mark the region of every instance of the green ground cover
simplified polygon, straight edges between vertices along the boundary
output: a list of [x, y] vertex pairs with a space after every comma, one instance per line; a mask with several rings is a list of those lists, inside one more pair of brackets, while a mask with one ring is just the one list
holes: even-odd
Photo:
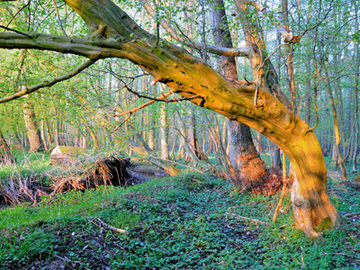
[[[41, 202], [36, 205], [23, 204], [0, 209], [0, 269], [79, 269], [355, 269], [360, 267], [360, 214], [360, 191], [355, 183], [346, 184], [333, 178], [329, 183], [329, 192], [336, 206], [344, 217], [340, 227], [323, 233], [322, 239], [313, 240], [307, 239], [302, 232], [291, 227], [293, 222], [289, 193], [275, 225], [271, 222], [272, 216], [279, 198], [279, 194], [271, 197], [234, 192], [232, 186], [220, 179], [191, 173], [176, 177], [156, 179], [127, 189], [110, 187], [80, 192], [73, 191], [53, 197], [43, 197]], [[119, 233], [109, 229], [107, 225], [126, 230], [126, 233]]]

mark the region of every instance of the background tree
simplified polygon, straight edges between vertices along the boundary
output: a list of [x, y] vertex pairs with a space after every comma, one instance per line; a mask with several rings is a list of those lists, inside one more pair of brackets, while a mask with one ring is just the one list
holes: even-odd
[[[36, 90], [32, 85], [44, 81], [51, 81], [62, 74], [78, 73], [86, 68], [85, 72], [67, 82], [53, 85], [51, 92], [54, 96], [53, 103], [59, 112], [65, 112], [59, 124], [60, 142], [73, 143], [67, 134], [79, 134], [91, 142], [90, 133], [81, 126], [85, 120], [93, 126], [101, 147], [107, 144], [106, 127], [93, 119], [105, 119], [99, 115], [110, 114], [127, 103], [128, 108], [134, 108], [142, 102], [137, 98], [127, 99], [119, 88], [126, 90], [124, 83], [139, 90], [140, 81], [129, 79], [145, 73], [121, 60], [95, 60], [99, 58], [119, 57], [128, 59], [140, 66], [155, 77], [154, 84], [159, 81], [167, 84], [172, 90], [190, 99], [195, 104], [209, 108], [231, 118], [245, 123], [263, 133], [287, 153], [297, 178], [293, 190], [293, 207], [299, 225], [309, 234], [315, 234], [312, 228], [328, 215], [336, 224], [337, 214], [329, 201], [325, 191], [326, 171], [322, 157], [321, 148], [328, 153], [333, 145], [332, 121], [327, 121], [325, 116], [329, 115], [327, 83], [321, 76], [321, 59], [313, 58], [313, 52], [329, 46], [328, 55], [331, 62], [340, 50], [332, 50], [334, 41], [327, 36], [337, 36], [336, 42], [343, 45], [343, 53], [334, 64], [327, 65], [332, 85], [336, 82], [337, 88], [333, 87], [336, 109], [350, 108], [344, 111], [343, 138], [351, 138], [351, 130], [346, 123], [351, 110], [355, 107], [352, 99], [347, 96], [359, 71], [346, 72], [346, 66], [350, 66], [355, 56], [355, 51], [351, 49], [358, 40], [358, 32], [355, 28], [355, 10], [353, 5], [345, 5], [343, 1], [325, 2], [304, 1], [288, 3], [290, 33], [286, 31], [284, 41], [294, 42], [293, 37], [300, 37], [300, 41], [293, 45], [294, 78], [297, 83], [297, 108], [300, 116], [308, 115], [311, 128], [260, 88], [246, 82], [231, 82], [213, 72], [209, 67], [216, 60], [211, 53], [224, 54], [237, 57], [252, 50], [259, 55], [257, 68], [263, 66], [265, 75], [270, 58], [279, 69], [279, 75], [287, 73], [274, 33], [282, 23], [277, 17], [277, 10], [281, 10], [281, 3], [269, 1], [263, 10], [255, 1], [244, 2], [236, 1], [237, 5], [241, 4], [244, 8], [238, 15], [228, 17], [229, 27], [233, 34], [235, 50], [208, 44], [209, 40], [201, 38], [210, 30], [205, 5], [204, 12], [197, 14], [198, 7], [192, 3], [185, 1], [176, 5], [158, 5], [158, 14], [160, 21], [151, 20], [135, 3], [124, 3], [126, 9], [139, 12], [134, 17], [142, 29], [137, 26], [120, 9], [118, 15], [108, 10], [118, 8], [108, 2], [92, 14], [88, 9], [90, 4], [97, 5], [97, 1], [91, 1], [80, 6], [68, 0], [70, 5], [83, 17], [89, 27], [87, 32], [82, 30], [80, 19], [65, 6], [59, 6], [59, 17], [54, 13], [41, 15], [41, 9], [22, 7], [20, 2], [3, 3], [6, 23], [1, 23], [9, 32], [13, 28], [24, 33], [1, 33], [1, 48], [36, 48], [83, 55], [92, 59], [83, 64], [80, 57], [49, 54], [44, 58], [56, 55], [57, 63], [71, 62], [56, 72], [48, 72], [47, 78], [37, 75], [28, 85], [29, 91]], [[120, 147], [125, 141], [122, 136], [135, 139], [134, 133], [143, 129], [144, 120], [134, 113], [129, 120], [135, 122], [136, 131], [122, 132], [127, 123], [120, 127], [114, 137]], [[62, 86], [68, 88], [68, 82], [81, 87], [81, 94], [87, 98], [80, 103], [71, 103], [72, 96], [62, 94]], [[249, 31], [241, 33], [243, 22], [250, 18], [247, 28], [259, 22], [262, 27], [253, 32], [256, 38], [245, 47], [239, 41], [248, 40]], [[87, 83], [94, 74], [111, 74], [114, 93], [109, 94], [109, 79], [103, 80], [93, 87]], [[60, 17], [62, 27], [41, 27], [43, 33], [51, 33], [62, 37], [39, 34], [35, 35], [25, 32], [30, 29], [36, 32], [43, 23], [52, 21], [49, 25], [57, 25]], [[205, 20], [205, 26], [197, 35], [190, 32], [197, 27], [187, 27], [196, 21], [197, 16]], [[105, 118], [110, 131], [120, 125], [123, 119], [109, 119]], [[348, 156], [355, 143], [348, 139], [340, 150]], [[279, 76], [277, 85], [288, 95], [286, 76]], [[185, 46], [190, 54], [167, 42], [171, 39], [167, 33], [178, 39], [172, 43]], [[248, 73], [254, 70], [252, 65], [241, 66], [238, 60], [239, 71]], [[6, 90], [1, 97], [12, 96], [16, 87], [1, 87]], [[48, 138], [53, 137], [52, 119], [48, 118], [49, 124]], [[6, 127], [3, 132], [5, 136], [13, 136], [17, 133]], [[342, 18], [335, 26], [330, 18], [336, 14]], [[14, 16], [19, 9], [21, 14], [36, 11], [32, 16]], [[213, 130], [223, 130], [224, 118], [219, 118], [219, 126]], [[7, 65], [6, 72], [12, 71], [12, 63], [1, 63], [2, 67]], [[72, 115], [71, 126], [68, 119], [74, 104], [78, 104]], [[264, 52], [261, 56], [258, 49], [263, 43], [267, 45]], [[4, 104], [6, 109], [12, 107], [14, 112], [19, 111], [18, 106]], [[206, 51], [206, 65], [195, 56], [203, 56]], [[267, 148], [270, 144], [262, 137], [259, 141]], [[289, 105], [282, 94], [276, 95], [285, 104]], [[3, 86], [9, 83], [3, 77], [0, 82]], [[226, 144], [229, 140], [225, 135], [220, 139]], [[231, 3], [225, 1], [226, 9], [232, 8]], [[106, 92], [108, 103], [101, 103]], [[26, 144], [21, 130], [18, 137]], [[145, 108], [155, 114], [159, 109]], [[321, 147], [315, 138], [314, 131], [320, 139]], [[43, 115], [35, 112], [41, 123]], [[76, 33], [77, 38], [64, 36], [64, 32], [70, 36]], [[7, 57], [14, 52], [2, 51]], [[17, 117], [19, 123], [24, 127], [24, 121]], [[111, 70], [105, 62], [112, 61]], [[115, 91], [115, 77], [119, 84]], [[211, 140], [207, 147], [213, 149]], [[320, 37], [317, 33], [329, 33]], [[46, 7], [53, 9], [51, 2]], [[171, 26], [169, 31], [164, 22]], [[315, 93], [316, 106], [312, 97]], [[25, 93], [17, 93], [15, 98]], [[247, 15], [241, 20], [241, 14]], [[83, 109], [86, 103], [89, 109]], [[162, 25], [165, 33], [158, 25]], [[83, 38], [89, 33], [89, 38]], [[271, 57], [277, 54], [281, 57]], [[153, 91], [150, 96], [156, 96]], [[205, 134], [211, 134], [205, 129]], [[312, 89], [308, 89], [309, 82]]]

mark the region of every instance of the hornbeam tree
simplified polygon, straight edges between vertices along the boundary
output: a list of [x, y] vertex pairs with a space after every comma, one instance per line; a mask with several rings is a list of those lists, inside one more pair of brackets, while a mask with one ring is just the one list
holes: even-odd
[[[127, 59], [143, 69], [154, 77], [153, 85], [159, 82], [166, 84], [173, 92], [190, 99], [194, 104], [217, 112], [231, 119], [245, 124], [258, 131], [275, 143], [285, 152], [290, 161], [295, 177], [291, 196], [296, 225], [311, 237], [319, 236], [314, 228], [325, 219], [331, 220], [333, 226], [339, 222], [339, 214], [326, 193], [327, 173], [323, 155], [317, 138], [308, 125], [271, 94], [258, 86], [256, 82], [230, 80], [225, 78], [213, 69], [203, 60], [191, 54], [187, 51], [164, 40], [159, 37], [159, 31], [155, 34], [151, 34], [140, 27], [118, 6], [110, 0], [65, 0], [66, 4], [82, 17], [90, 33], [87, 37], [60, 36], [41, 33], [22, 32], [5, 27], [9, 31], [0, 33], [0, 48], [13, 49], [19, 49], [23, 48], [55, 51], [66, 54], [74, 54], [83, 56], [88, 59], [85, 63], [71, 73], [53, 79], [25, 89], [10, 96], [1, 98], [0, 102], [8, 101], [30, 93], [42, 87], [48, 87], [58, 82], [69, 78], [75, 75], [98, 60], [112, 57]], [[221, 53], [234, 56], [239, 55], [241, 50], [231, 49], [212, 46], [206, 46], [210, 50], [216, 50]], [[254, 5], [254, 0], [247, 3]]]

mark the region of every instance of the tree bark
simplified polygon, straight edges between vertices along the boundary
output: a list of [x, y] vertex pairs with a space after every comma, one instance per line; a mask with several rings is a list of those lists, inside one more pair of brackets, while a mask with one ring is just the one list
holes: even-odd
[[160, 104], [160, 157], [163, 159], [169, 159], [170, 155], [169, 154], [168, 133], [168, 129], [167, 124], [168, 126], [167, 118], [166, 105], [164, 102]]
[[35, 113], [34, 113], [32, 105], [29, 104], [28, 98], [27, 96], [26, 100], [23, 105], [23, 109], [25, 124], [30, 145], [30, 149], [29, 152], [32, 153], [42, 150], [43, 150], [43, 146], [41, 143], [40, 135], [39, 132], [36, 121], [35, 120]]
[[[249, 127], [236, 121], [229, 120], [228, 125], [230, 137], [230, 151], [235, 152], [230, 157], [233, 166], [238, 172], [238, 177], [233, 180], [234, 184], [243, 189], [247, 189], [257, 187], [264, 184], [264, 183], [268, 177], [268, 172], [265, 164], [261, 159], [254, 145], [250, 129]], [[215, 0], [210, 4], [211, 12], [211, 16], [212, 32], [215, 45], [228, 48], [232, 48], [233, 47], [230, 33], [228, 29], [228, 23], [226, 17], [225, 9], [223, 0]], [[238, 77], [235, 58], [230, 56], [221, 56], [218, 61], [218, 65], [220, 68], [220, 72], [226, 79], [234, 81], [238, 80]]]
[[338, 117], [336, 110], [336, 108], [330, 81], [328, 72], [325, 68], [325, 73], [327, 85], [327, 90], [329, 95], [330, 101], [333, 117], [333, 124], [334, 128], [335, 142], [334, 147], [340, 166], [342, 174], [342, 178], [343, 180], [347, 180], [347, 176], [345, 167], [345, 163], [342, 155], [340, 146], [341, 140], [340, 134], [339, 130]]
[[[293, 61], [294, 61], [293, 50], [292, 46], [290, 43], [286, 43], [285, 47], [287, 55], [286, 62], [287, 80], [290, 94], [291, 98], [291, 103], [292, 111], [297, 114], [296, 93], [294, 76], [294, 72]], [[283, 21], [283, 25], [286, 31], [289, 32], [289, 28], [288, 9], [288, 1], [286, 0], [282, 0], [282, 7]]]
[[[354, 105], [353, 114], [354, 135], [354, 146], [352, 160], [352, 170], [354, 174], [357, 170], [357, 158], [358, 152], [359, 130], [359, 115], [358, 100], [359, 80], [359, 76], [354, 76], [354, 84], [352, 93]], [[358, 11], [358, 7], [356, 2], [354, 2], [355, 16], [355, 32], [359, 34], [359, 22], [358, 15], [359, 17]], [[360, 48], [359, 43], [356, 43], [356, 51], [355, 49], [356, 58], [354, 59], [360, 59]], [[354, 66], [356, 74], [360, 74], [360, 63], [359, 61], [355, 61], [355, 66]]]
[[[72, 53], [94, 59], [114, 57], [127, 59], [140, 66], [155, 78], [154, 83], [161, 82], [169, 86], [172, 91], [188, 98], [196, 105], [215, 111], [231, 119], [241, 122], [258, 131], [275, 143], [285, 152], [289, 159], [295, 175], [292, 196], [292, 203], [296, 224], [309, 236], [319, 236], [314, 227], [326, 218], [330, 218], [333, 226], [339, 222], [339, 214], [326, 193], [327, 174], [324, 160], [320, 146], [314, 133], [309, 130], [309, 125], [285, 107], [279, 100], [264, 89], [258, 87], [253, 83], [245, 81], [231, 81], [226, 79], [207, 65], [200, 59], [190, 54], [185, 50], [156, 37], [142, 29], [122, 10], [110, 0], [65, 0], [66, 3], [84, 19], [92, 36], [84, 38], [25, 33], [26, 34], [0, 32], [0, 48], [28, 48], [57, 51], [64, 53]], [[254, 96], [257, 91], [258, 99], [254, 106]]]
[[51, 151], [50, 150], [47, 143], [45, 133], [45, 120], [41, 120], [41, 138], [43, 142], [45, 151], [47, 152]]
[[[238, 11], [238, 15], [241, 21], [243, 33], [245, 37], [246, 45], [250, 50], [246, 57], [249, 59], [252, 71], [254, 83], [265, 90], [267, 90], [277, 98], [289, 108], [291, 108], [291, 103], [287, 99], [280, 89], [278, 76], [275, 68], [270, 59], [265, 60], [267, 56], [266, 46], [262, 29], [257, 21], [252, 18], [252, 16], [249, 16], [248, 7], [249, 1], [241, 0], [234, 0], [235, 4]], [[257, 16], [258, 11], [254, 10], [255, 16]]]
[[188, 110], [188, 131], [187, 140], [191, 147], [193, 152], [195, 153], [196, 158], [200, 160], [201, 158], [198, 142], [197, 135], [196, 124], [194, 110], [193, 108], [189, 107]]
[[[199, 162], [199, 160], [195, 153], [194, 149], [193, 149], [188, 140], [186, 140], [187, 136], [186, 135], [186, 131], [184, 122], [180, 115], [178, 111], [175, 112], [175, 113], [178, 120], [176, 121], [179, 125], [179, 131], [181, 138], [180, 140], [181, 142], [179, 146], [180, 149], [180, 147], [185, 150], [187, 155], [191, 160], [193, 166], [196, 166]], [[182, 154], [183, 156], [185, 155], [183, 154]]]

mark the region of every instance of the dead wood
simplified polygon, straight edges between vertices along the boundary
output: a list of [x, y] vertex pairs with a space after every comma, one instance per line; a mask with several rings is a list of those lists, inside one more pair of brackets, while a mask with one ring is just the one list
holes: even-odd
[[48, 196], [52, 197], [57, 193], [67, 192], [71, 190], [78, 190], [95, 189], [102, 185], [109, 185], [126, 187], [140, 183], [148, 180], [148, 178], [140, 173], [130, 170], [134, 166], [130, 163], [130, 159], [124, 159], [120, 157], [111, 156], [97, 160], [90, 168], [79, 170], [78, 168], [75, 173], [53, 177], [54, 176], [49, 176], [52, 181], [52, 186], [46, 186], [44, 185], [40, 175], [34, 175], [22, 179], [16, 178], [12, 178], [5, 184], [0, 184], [0, 205], [10, 205], [25, 202], [35, 203], [40, 201], [42, 196]]

